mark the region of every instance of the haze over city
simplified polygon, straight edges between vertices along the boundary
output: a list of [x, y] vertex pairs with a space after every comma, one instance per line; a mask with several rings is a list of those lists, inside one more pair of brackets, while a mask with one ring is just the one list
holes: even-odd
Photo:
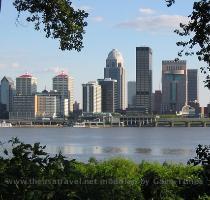
[[[86, 0], [77, 2], [75, 7], [84, 9], [90, 13], [84, 39], [84, 47], [81, 52], [63, 52], [58, 49], [58, 41], [44, 38], [44, 33], [35, 32], [31, 24], [27, 24], [24, 20], [16, 22], [17, 13], [10, 1], [3, 1], [0, 20], [1, 26], [1, 34], [0, 43], [2, 48], [0, 50], [0, 60], [1, 78], [5, 75], [15, 78], [23, 73], [28, 72], [38, 78], [38, 90], [40, 91], [45, 88], [52, 89], [52, 77], [64, 70], [74, 77], [75, 83], [75, 99], [82, 103], [82, 88], [81, 84], [93, 80], [103, 77], [103, 72], [108, 54], [114, 47], [122, 53], [125, 63], [126, 79], [130, 81], [134, 81], [136, 72], [135, 53], [136, 47], [145, 45], [151, 47], [153, 51], [153, 91], [157, 89], [161, 89], [161, 74], [162, 60], [170, 60], [175, 58], [179, 49], [175, 44], [180, 39], [173, 31], [180, 22], [187, 22], [187, 17], [192, 9], [193, 1], [189, 0], [184, 1], [178, 0], [173, 7], [168, 8], [163, 0], [147, 0], [142, 1], [138, 0], [133, 1], [127, 0], [121, 1], [117, 0], [113, 1], [109, 0], [103, 2]], [[200, 102], [203, 107], [209, 102], [209, 91], [205, 88], [203, 82], [204, 78], [200, 73], [199, 92]], [[181, 57], [187, 61], [187, 67], [192, 69], [195, 68], [199, 69], [203, 64], [198, 62], [196, 57]]]

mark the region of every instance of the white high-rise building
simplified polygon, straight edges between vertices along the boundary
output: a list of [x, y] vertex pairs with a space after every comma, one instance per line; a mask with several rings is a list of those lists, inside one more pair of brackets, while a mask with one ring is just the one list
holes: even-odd
[[88, 82], [87, 84], [83, 84], [83, 112], [86, 112], [97, 113], [101, 112], [101, 86], [95, 81], [91, 81], [93, 82]]
[[69, 112], [73, 112], [74, 96], [74, 79], [70, 76], [63, 72], [61, 72], [61, 73], [53, 78], [53, 90], [57, 90], [55, 91], [59, 92], [63, 99], [68, 99], [69, 103]]
[[113, 80], [117, 80], [117, 105], [116, 109], [124, 110], [127, 106], [127, 104], [126, 99], [127, 101], [126, 94], [126, 85], [125, 74], [124, 61], [122, 55], [117, 49], [113, 49], [108, 55], [107, 59], [106, 60], [106, 68], [104, 68], [104, 78], [110, 78]]
[[16, 78], [16, 91], [17, 95], [24, 95], [22, 96], [34, 95], [37, 91], [37, 78], [36, 78], [31, 75], [27, 73], [25, 74], [20, 76]]

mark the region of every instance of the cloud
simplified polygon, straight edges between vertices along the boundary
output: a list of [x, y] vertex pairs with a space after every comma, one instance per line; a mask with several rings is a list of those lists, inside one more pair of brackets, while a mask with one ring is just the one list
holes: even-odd
[[86, 5], [82, 6], [80, 6], [79, 9], [84, 10], [87, 12], [89, 12], [93, 11], [93, 7]]
[[86, 5], [80, 6], [72, 5], [72, 6], [75, 10], [79, 10], [77, 9], [83, 10], [89, 13], [94, 10], [93, 7], [89, 6], [90, 5]]
[[188, 22], [188, 18], [184, 16], [176, 15], [157, 15], [155, 16], [141, 16], [136, 19], [128, 21], [125, 21], [118, 24], [117, 27], [134, 29], [138, 31], [147, 32], [155, 32], [164, 31], [168, 29], [173, 29], [178, 28], [180, 23], [186, 23]]
[[17, 62], [15, 62], [11, 64], [12, 68], [16, 69], [21, 68], [20, 64]]
[[105, 19], [101, 16], [94, 16], [96, 17], [92, 17], [91, 20], [97, 22], [101, 22]]
[[68, 70], [64, 68], [58, 67], [52, 67], [44, 69], [44, 72], [49, 72], [50, 73], [57, 74], [63, 71], [66, 73], [68, 73]]
[[139, 11], [140, 13], [146, 15], [150, 15], [156, 13], [156, 11], [150, 8], [140, 8]]
[[0, 69], [6, 68], [5, 67], [5, 65], [0, 63]]

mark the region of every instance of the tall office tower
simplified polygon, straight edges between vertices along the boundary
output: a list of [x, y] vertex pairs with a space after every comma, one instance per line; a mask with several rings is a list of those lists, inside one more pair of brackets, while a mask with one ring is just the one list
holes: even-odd
[[152, 111], [152, 52], [151, 48], [147, 47], [136, 47], [136, 107], [143, 111], [141, 112], [147, 113], [151, 113]]
[[37, 78], [36, 78], [31, 75], [27, 73], [25, 74], [20, 76], [16, 78], [16, 91], [17, 95], [23, 95], [27, 96], [28, 95], [32, 95], [36, 93], [37, 91]]
[[117, 109], [118, 102], [117, 99], [117, 84], [117, 80], [112, 80], [111, 78], [107, 78], [105, 79], [98, 79], [98, 82], [100, 86], [101, 84], [102, 96], [102, 112], [110, 112], [108, 113], [115, 112]]
[[187, 103], [187, 78], [186, 61], [184, 60], [177, 61], [177, 62], [173, 60], [165, 60], [167, 61], [162, 61], [162, 105], [161, 107], [162, 113], [175, 113], [181, 111], [183, 106]]
[[91, 81], [93, 82], [88, 82], [87, 84], [83, 84], [83, 112], [86, 112], [97, 113], [101, 112], [101, 85], [97, 84], [99, 83], [97, 82]]
[[73, 112], [74, 96], [74, 81], [72, 77], [68, 75], [63, 72], [61, 72], [61, 73], [53, 78], [53, 90], [57, 90], [61, 95], [63, 99], [68, 99], [69, 103], [69, 112]]
[[135, 107], [136, 103], [136, 82], [134, 81], [128, 81], [128, 87], [127, 85], [128, 91], [128, 108]]
[[13, 98], [13, 97], [15, 94], [15, 87], [14, 82], [11, 78], [4, 76], [2, 80], [1, 81], [1, 95], [0, 93], [1, 98], [1, 100], [0, 98], [1, 103], [6, 105], [6, 109], [8, 112], [12, 110]]
[[126, 88], [125, 73], [124, 62], [123, 58], [121, 54], [118, 50], [114, 49], [108, 54], [108, 56], [106, 60], [106, 68], [104, 68], [104, 78], [110, 78], [114, 80], [117, 80], [117, 105], [116, 109], [123, 110], [127, 107], [126, 100]]
[[79, 104], [76, 100], [73, 105], [73, 111], [79, 111], [80, 109], [80, 102]]
[[160, 114], [161, 112], [161, 106], [162, 98], [162, 94], [161, 90], [156, 90], [154, 94], [153, 101], [153, 113], [156, 114]]
[[188, 102], [192, 102], [196, 100], [196, 101], [200, 100], [198, 98], [198, 70], [196, 69], [188, 69], [187, 72], [188, 88]]

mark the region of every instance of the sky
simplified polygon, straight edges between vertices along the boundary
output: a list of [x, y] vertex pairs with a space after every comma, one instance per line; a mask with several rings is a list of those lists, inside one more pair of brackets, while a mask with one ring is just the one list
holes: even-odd
[[[152, 48], [153, 54], [153, 91], [161, 88], [161, 76], [162, 60], [170, 60], [176, 58], [180, 48], [175, 45], [180, 38], [172, 31], [177, 28], [180, 22], [187, 22], [187, 16], [191, 13], [194, 0], [176, 0], [176, 4], [168, 8], [164, 0], [108, 0], [104, 1], [100, 0], [72, 0], [74, 8], [84, 9], [90, 14], [87, 20], [88, 24], [84, 38], [84, 47], [81, 52], [73, 51], [60, 51], [58, 40], [46, 39], [43, 31], [34, 31], [33, 24], [27, 23], [24, 19], [24, 15], [20, 19], [18, 24], [16, 20], [17, 16], [17, 12], [13, 6], [11, 0], [3, 0], [2, 5], [2, 10], [0, 14], [0, 79], [5, 75], [13, 78], [13, 80], [20, 75], [27, 72], [38, 78], [38, 90], [41, 91], [46, 87], [48, 90], [52, 89], [52, 77], [63, 71], [67, 72], [75, 79], [75, 99], [82, 104], [82, 83], [86, 83], [103, 77], [103, 73], [108, 53], [114, 48], [119, 50], [122, 54], [125, 62], [126, 76], [127, 81], [135, 81], [135, 53], [136, 47], [143, 46], [148, 46]], [[202, 106], [206, 106], [210, 101], [210, 93], [208, 89], [204, 88], [204, 76], [199, 73], [199, 100]], [[204, 64], [198, 62], [197, 57], [184, 57], [181, 59], [186, 59], [188, 68], [195, 68], [199, 69]]]

